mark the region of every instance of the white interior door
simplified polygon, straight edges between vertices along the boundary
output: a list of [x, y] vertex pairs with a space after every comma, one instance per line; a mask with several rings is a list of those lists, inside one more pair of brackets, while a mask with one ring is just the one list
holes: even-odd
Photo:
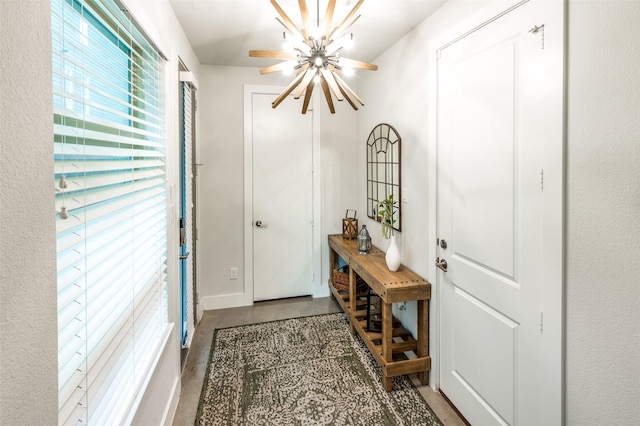
[[312, 158], [312, 112], [301, 115], [298, 102], [284, 102], [275, 109], [270, 107], [275, 95], [253, 93], [252, 98], [253, 171], [253, 290], [254, 301], [309, 295], [312, 291], [312, 245], [313, 241], [312, 184], [313, 163]]
[[442, 50], [438, 63], [438, 120], [437, 215], [438, 257], [447, 262], [447, 271], [438, 271], [440, 287], [440, 388], [472, 424], [483, 425], [545, 424], [541, 419], [541, 348], [543, 229], [543, 138], [545, 95], [541, 79], [544, 75], [544, 28], [535, 31], [535, 27], [545, 24], [544, 1], [522, 5], [469, 34]]

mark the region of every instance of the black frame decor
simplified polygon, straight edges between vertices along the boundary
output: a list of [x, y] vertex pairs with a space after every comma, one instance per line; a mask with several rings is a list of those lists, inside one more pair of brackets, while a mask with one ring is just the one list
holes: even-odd
[[394, 127], [385, 123], [380, 123], [373, 128], [367, 140], [367, 216], [375, 220], [381, 221], [377, 213], [376, 204], [392, 195], [397, 208], [394, 214], [394, 221], [393, 229], [399, 232], [401, 231], [401, 196], [400, 192], [401, 184], [401, 138]]

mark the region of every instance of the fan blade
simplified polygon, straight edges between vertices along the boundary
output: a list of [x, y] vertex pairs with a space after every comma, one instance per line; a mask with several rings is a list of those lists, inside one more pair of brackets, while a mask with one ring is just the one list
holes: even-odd
[[333, 16], [335, 10], [336, 0], [329, 0], [327, 8], [325, 15], [325, 26], [323, 31], [323, 35], [329, 39], [329, 34], [331, 27]]
[[304, 37], [298, 28], [295, 24], [278, 4], [275, 0], [271, 0], [271, 3], [276, 10], [280, 15], [284, 21], [283, 25], [289, 29], [293, 33], [300, 36], [300, 37], [304, 38]]
[[304, 77], [301, 83], [298, 87], [294, 93], [294, 99], [299, 99], [302, 94], [312, 80], [315, 74], [315, 70], [311, 69], [307, 69], [304, 75]]
[[353, 91], [339, 76], [334, 74], [334, 78], [335, 78], [338, 85], [346, 100], [350, 103], [354, 110], [358, 110], [359, 108], [355, 102], [354, 99], [364, 106], [364, 104], [360, 98]]
[[298, 0], [300, 10], [303, 23], [304, 35], [308, 37], [312, 32], [311, 30], [309, 18], [309, 12], [307, 7], [306, 0]]
[[274, 65], [267, 67], [261, 69], [260, 72], [261, 75], [267, 74], [269, 73], [281, 71], [289, 69], [293, 70], [294, 66], [298, 63], [295, 61], [285, 61]]
[[329, 38], [333, 40], [339, 40], [347, 31], [361, 16], [362, 15], [358, 15], [356, 18], [347, 25], [338, 31], [337, 32], [338, 28], [335, 28], [330, 35]]
[[347, 66], [353, 68], [371, 70], [375, 71], [378, 70], [378, 66], [373, 64], [366, 63], [361, 61], [353, 60], [348, 58], [342, 57], [340, 57], [339, 61], [338, 61], [341, 66]]
[[[276, 108], [301, 82], [305, 74], [304, 72], [300, 72], [296, 77], [283, 91], [272, 103], [272, 108]], [[308, 68], [308, 64], [304, 69], [302, 70], [306, 70]]]
[[331, 113], [334, 114], [335, 110], [330, 90], [328, 84], [324, 78], [321, 80], [321, 84], [325, 98]]
[[358, 2], [344, 19], [332, 32], [328, 38], [331, 39], [333, 38], [334, 34], [339, 34], [343, 32], [347, 24], [362, 4], [363, 4], [364, 0], [359, 0]]
[[344, 98], [340, 90], [332, 72], [322, 67], [321, 71], [322, 75], [328, 84], [332, 91], [338, 101], [343, 101]]
[[307, 110], [308, 110], [308, 106], [311, 99], [315, 84], [312, 80], [307, 86], [305, 93], [304, 102], [303, 100], [302, 114], [306, 114]]
[[[362, 106], [366, 105], [364, 103], [357, 95], [347, 84], [340, 76], [339, 73], [334, 72], [334, 77], [339, 86], [345, 95], [345, 97], [348, 97], [357, 100]], [[331, 70], [334, 71], [334, 67], [330, 67]]]
[[249, 57], [267, 58], [272, 59], [290, 59], [294, 60], [297, 59], [297, 55], [293, 52], [285, 50], [249, 50]]

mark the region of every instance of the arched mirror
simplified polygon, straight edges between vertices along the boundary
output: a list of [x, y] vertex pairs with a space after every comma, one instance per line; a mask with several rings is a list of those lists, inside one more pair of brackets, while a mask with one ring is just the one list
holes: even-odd
[[401, 139], [395, 128], [388, 124], [382, 123], [374, 127], [367, 140], [367, 216], [375, 220], [381, 221], [376, 207], [380, 201], [387, 200], [391, 195], [395, 208], [393, 218], [393, 229], [399, 232], [401, 231], [401, 200], [400, 196], [401, 180]]

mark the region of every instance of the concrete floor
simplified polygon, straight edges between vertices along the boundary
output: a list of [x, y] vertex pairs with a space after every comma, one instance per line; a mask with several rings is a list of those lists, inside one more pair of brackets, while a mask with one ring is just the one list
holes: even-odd
[[[173, 426], [194, 426], [196, 413], [211, 345], [214, 329], [306, 316], [328, 313], [341, 312], [340, 306], [333, 300], [329, 298], [318, 298], [305, 297], [256, 303], [252, 306], [206, 311], [196, 329], [195, 334], [182, 374], [181, 394], [176, 414], [173, 421]], [[428, 386], [422, 386], [414, 376], [412, 380], [427, 402], [445, 426], [463, 426], [464, 423], [450, 407], [440, 394], [434, 391]]]

